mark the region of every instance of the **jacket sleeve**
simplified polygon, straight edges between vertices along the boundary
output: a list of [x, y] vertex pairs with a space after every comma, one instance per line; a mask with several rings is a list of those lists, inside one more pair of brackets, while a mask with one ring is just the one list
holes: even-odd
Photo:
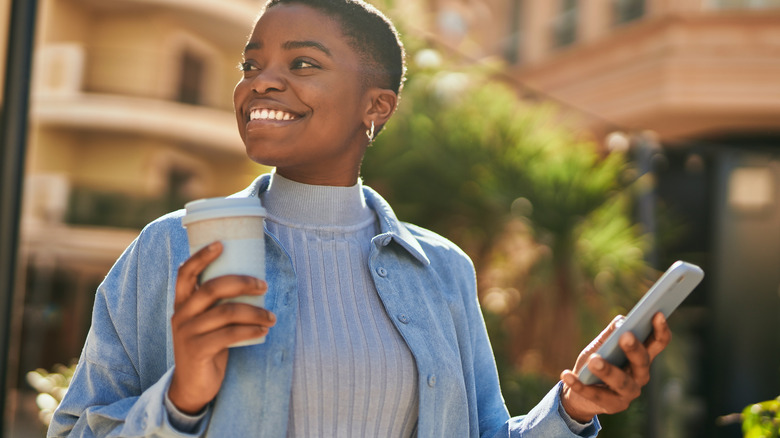
[[573, 431], [566, 422], [561, 414], [560, 397], [562, 382], [558, 382], [545, 396], [527, 415], [510, 418], [493, 437], [528, 438], [564, 437], [578, 438], [576, 437], [595, 438], [600, 430], [600, 424], [596, 418], [578, 434]]
[[[139, 304], [139, 294], [160, 294], [158, 301], [165, 303], [169, 273], [159, 262], [160, 249], [142, 253], [142, 235], [127, 248], [98, 289], [95, 299], [91, 327], [74, 376], [66, 395], [54, 415], [47, 436], [106, 437], [134, 437], [138, 436], [173, 437], [202, 435], [207, 419], [193, 435], [180, 434], [171, 425], [163, 402], [174, 368], [166, 369], [166, 351], [167, 325], [155, 326], [161, 333], [152, 340], [139, 330], [139, 326], [148, 325], [148, 321], [139, 319], [139, 313], [162, 312], [161, 318], [167, 318], [165, 308], [153, 308]], [[143, 361], [139, 343], [145, 343], [142, 347], [146, 353], [157, 353], [156, 363], [149, 365]], [[158, 248], [166, 245], [149, 245]]]
[[[490, 343], [476, 292], [476, 280], [469, 280], [472, 284], [470, 296], [465, 299], [466, 312], [470, 327], [471, 340], [473, 348], [474, 375], [480, 436], [484, 438], [494, 437], [531, 438], [556, 437], [595, 437], [601, 427], [596, 419], [579, 434], [573, 432], [562, 415], [563, 410], [560, 404], [561, 382], [552, 388], [542, 400], [526, 415], [510, 418], [501, 393], [494, 355]], [[473, 272], [473, 266], [464, 272]]]

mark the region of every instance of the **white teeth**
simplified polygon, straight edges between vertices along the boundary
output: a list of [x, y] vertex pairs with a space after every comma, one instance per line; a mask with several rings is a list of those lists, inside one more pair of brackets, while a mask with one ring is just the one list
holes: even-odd
[[278, 110], [271, 110], [263, 108], [264, 109], [252, 109], [250, 112], [250, 120], [279, 120], [277, 121], [290, 120], [296, 118], [296, 116], [290, 113], [284, 111]]

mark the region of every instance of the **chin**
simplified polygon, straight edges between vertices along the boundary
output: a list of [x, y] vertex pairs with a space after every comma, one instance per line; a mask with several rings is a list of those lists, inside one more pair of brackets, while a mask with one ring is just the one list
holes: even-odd
[[249, 159], [258, 164], [265, 166], [272, 167], [276, 167], [283, 163], [284, 161], [283, 157], [273, 156], [267, 149], [263, 148], [246, 148], [246, 154]]
[[273, 164], [273, 160], [269, 160], [267, 157], [259, 156], [255, 154], [247, 153], [248, 158], [254, 162], [260, 165], [271, 167], [275, 167], [275, 164]]

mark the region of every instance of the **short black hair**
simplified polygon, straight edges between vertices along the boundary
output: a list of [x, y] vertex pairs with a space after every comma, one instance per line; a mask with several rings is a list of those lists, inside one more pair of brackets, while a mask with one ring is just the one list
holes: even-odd
[[390, 89], [399, 95], [401, 91], [405, 74], [405, 52], [397, 31], [391, 21], [381, 12], [373, 6], [361, 0], [268, 0], [265, 9], [281, 4], [298, 4], [311, 7], [337, 20], [341, 26], [344, 34], [349, 40], [351, 46], [367, 64], [369, 74], [374, 71], [372, 80], [376, 80], [382, 88]]

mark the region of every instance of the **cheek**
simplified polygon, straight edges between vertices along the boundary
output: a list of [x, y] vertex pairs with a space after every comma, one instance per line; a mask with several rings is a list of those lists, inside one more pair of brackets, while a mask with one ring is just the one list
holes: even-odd
[[242, 103], [245, 99], [246, 94], [249, 89], [248, 83], [245, 79], [241, 79], [235, 86], [233, 94], [233, 101], [234, 111], [238, 126], [238, 130], [242, 140], [245, 140], [245, 127], [244, 115], [242, 109]]
[[240, 79], [237, 83], [233, 91], [233, 98], [234, 110], [238, 113], [241, 107], [241, 102], [243, 101], [247, 91], [249, 89], [248, 82], [244, 79]]
[[349, 124], [351, 120], [355, 119], [355, 105], [356, 97], [352, 89], [341, 84], [323, 84], [325, 85], [314, 87], [309, 87], [306, 92], [311, 107], [314, 112], [319, 114], [319, 120], [334, 128], [338, 125]]
[[340, 81], [334, 81], [330, 79], [319, 79], [317, 80], [299, 81], [293, 85], [291, 84], [290, 89], [295, 94], [296, 98], [308, 106], [313, 110], [323, 110], [332, 111], [349, 103], [349, 96], [344, 93], [346, 87], [342, 86]]

